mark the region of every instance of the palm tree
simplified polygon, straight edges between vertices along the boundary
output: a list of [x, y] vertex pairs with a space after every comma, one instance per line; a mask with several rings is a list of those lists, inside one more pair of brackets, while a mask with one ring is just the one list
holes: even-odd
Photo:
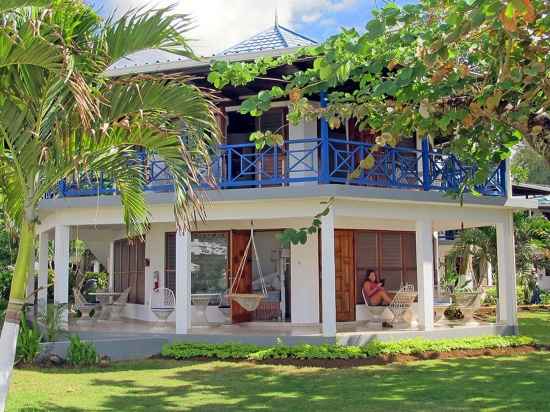
[[[541, 251], [544, 256], [550, 255], [550, 221], [542, 216], [531, 216], [523, 212], [514, 213], [515, 259], [518, 284], [523, 289], [526, 299], [530, 294], [535, 283], [533, 268], [536, 261], [536, 254]], [[493, 226], [462, 230], [449, 255], [453, 268], [459, 262], [459, 275], [465, 275], [468, 271], [474, 275], [474, 286], [480, 285], [487, 272], [487, 262], [492, 266], [493, 274], [497, 274], [497, 282], [498, 280], [496, 230]], [[471, 262], [475, 263], [475, 268], [471, 267]]]
[[28, 268], [33, 256], [39, 203], [60, 181], [84, 174], [93, 175], [99, 174], [112, 181], [118, 191], [129, 236], [139, 236], [147, 229], [149, 214], [143, 191], [147, 176], [140, 157], [144, 151], [153, 154], [165, 162], [174, 179], [176, 222], [181, 229], [194, 217], [202, 213], [200, 196], [194, 189], [202, 178], [198, 165], [208, 164], [210, 152], [218, 137], [214, 106], [204, 93], [179, 76], [129, 76], [112, 79], [104, 75], [106, 69], [120, 58], [143, 49], [156, 48], [194, 58], [183, 34], [190, 26], [190, 16], [174, 14], [170, 9], [132, 11], [118, 19], [103, 20], [89, 7], [77, 0], [2, 0], [0, 7], [0, 165], [0, 193], [5, 213], [17, 227], [20, 241], [8, 307], [0, 341], [0, 411], [4, 409], [13, 362], [22, 306], [24, 302]]

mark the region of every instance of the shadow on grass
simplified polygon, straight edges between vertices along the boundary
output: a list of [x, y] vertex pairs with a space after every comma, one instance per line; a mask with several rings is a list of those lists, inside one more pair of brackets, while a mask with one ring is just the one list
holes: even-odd
[[[175, 362], [149, 361], [135, 366], [136, 378], [116, 379], [116, 369], [108, 369], [115, 374], [94, 374], [89, 381], [90, 390], [98, 393], [97, 405], [81, 408], [61, 407], [52, 402], [31, 410], [81, 411], [95, 409], [108, 411], [223, 410], [271, 409], [280, 410], [432, 410], [477, 410], [481, 409], [540, 410], [547, 407], [547, 376], [550, 369], [550, 355], [533, 354], [526, 356], [499, 358], [457, 359], [441, 361], [424, 361], [401, 365], [366, 367], [341, 370], [285, 367], [224, 362], [199, 363], [193, 362]], [[162, 375], [147, 380], [147, 371], [163, 371]]]

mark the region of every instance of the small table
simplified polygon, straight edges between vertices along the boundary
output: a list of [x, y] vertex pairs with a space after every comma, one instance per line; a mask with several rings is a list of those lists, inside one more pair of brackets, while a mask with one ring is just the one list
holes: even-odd
[[197, 307], [197, 309], [200, 313], [202, 318], [203, 318], [205, 323], [209, 323], [207, 315], [207, 310], [210, 302], [215, 298], [218, 300], [217, 303], [219, 306], [221, 299], [221, 295], [218, 293], [203, 293], [199, 294], [191, 294], [191, 301], [192, 305]]
[[108, 297], [108, 303], [101, 302], [101, 310], [98, 315], [98, 319], [104, 320], [108, 320], [110, 317], [110, 312], [111, 312], [109, 307], [113, 305], [113, 298], [121, 295], [123, 292], [92, 292], [88, 295], [99, 297]]

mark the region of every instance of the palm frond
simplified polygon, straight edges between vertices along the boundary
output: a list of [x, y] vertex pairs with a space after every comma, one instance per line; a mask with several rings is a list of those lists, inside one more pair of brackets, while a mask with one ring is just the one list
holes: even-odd
[[107, 66], [123, 57], [135, 52], [147, 49], [159, 49], [190, 58], [196, 58], [183, 34], [193, 27], [190, 15], [172, 13], [173, 7], [149, 10], [143, 9], [135, 9], [129, 11], [119, 18], [112, 17], [107, 20], [104, 26], [103, 33], [106, 50], [108, 57]]
[[26, 7], [48, 7], [53, 2], [50, 0], [3, 0], [0, 4], [0, 13], [4, 13], [10, 11]]
[[0, 29], [0, 69], [10, 66], [19, 65], [31, 65], [40, 67], [49, 70], [58, 70], [62, 68], [64, 60], [63, 50], [61, 47], [33, 34], [30, 28], [26, 28], [20, 31], [15, 35], [10, 34], [6, 29]]

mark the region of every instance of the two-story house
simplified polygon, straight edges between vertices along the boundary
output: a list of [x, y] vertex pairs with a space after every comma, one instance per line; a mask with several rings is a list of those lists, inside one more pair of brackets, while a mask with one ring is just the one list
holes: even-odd
[[[150, 169], [150, 181], [146, 188], [153, 223], [143, 242], [126, 240], [122, 213], [115, 188], [98, 178], [84, 177], [78, 182], [66, 181], [40, 207], [39, 286], [47, 283], [47, 251], [50, 240], [55, 244], [55, 303], [68, 303], [69, 240], [82, 238], [110, 274], [110, 285], [115, 294], [131, 287], [119, 330], [133, 322], [146, 330], [157, 321], [149, 300], [154, 287], [170, 288], [176, 295], [175, 309], [168, 319], [168, 327], [178, 334], [223, 334], [235, 338], [243, 334], [342, 336], [342, 343], [350, 336], [373, 336], [366, 322], [367, 310], [361, 291], [368, 270], [376, 270], [391, 295], [405, 284], [411, 284], [419, 294], [412, 308], [415, 320], [408, 336], [449, 336], [512, 333], [516, 330], [515, 273], [512, 216], [514, 210], [532, 207], [530, 200], [511, 197], [509, 171], [505, 162], [497, 166], [485, 185], [476, 188], [482, 196], [465, 195], [463, 204], [445, 193], [454, 187], [472, 170], [424, 139], [405, 139], [395, 148], [387, 147], [377, 153], [375, 166], [353, 178], [349, 176], [374, 142], [375, 135], [358, 130], [351, 121], [332, 131], [325, 121], [302, 121], [297, 127], [286, 122], [288, 101], [277, 101], [260, 118], [240, 114], [239, 108], [243, 99], [273, 85], [273, 79], [308, 66], [308, 59], [272, 71], [267, 79], [258, 79], [245, 87], [226, 87], [220, 94], [220, 123], [225, 140], [213, 157], [212, 169], [219, 187], [206, 190], [206, 222], [199, 221], [193, 233], [176, 232], [171, 179], [164, 169], [162, 159], [145, 159], [144, 166]], [[434, 251], [438, 232], [487, 225], [496, 226], [498, 240], [499, 300], [497, 323], [453, 328], [434, 326]], [[108, 69], [110, 77], [136, 73], [178, 72], [192, 75], [197, 83], [206, 87], [209, 62], [197, 62], [152, 49], [129, 56]], [[217, 54], [212, 58], [245, 62], [261, 56], [280, 55], [315, 42], [277, 24], [269, 29]], [[322, 217], [320, 233], [309, 235], [306, 244], [282, 247], [277, 236], [284, 229], [308, 226], [329, 198], [335, 199], [329, 213]], [[236, 288], [242, 294], [267, 292], [256, 309], [246, 310], [233, 300], [228, 311], [214, 297], [223, 295], [238, 272], [241, 278]], [[257, 130], [283, 131], [284, 144], [257, 150], [248, 135]], [[242, 259], [253, 229], [257, 255], [250, 253]], [[40, 302], [44, 305], [45, 293], [41, 291]], [[100, 320], [91, 328], [102, 329]], [[317, 96], [318, 104], [323, 105], [323, 96]], [[220, 321], [227, 325], [209, 326]]]

